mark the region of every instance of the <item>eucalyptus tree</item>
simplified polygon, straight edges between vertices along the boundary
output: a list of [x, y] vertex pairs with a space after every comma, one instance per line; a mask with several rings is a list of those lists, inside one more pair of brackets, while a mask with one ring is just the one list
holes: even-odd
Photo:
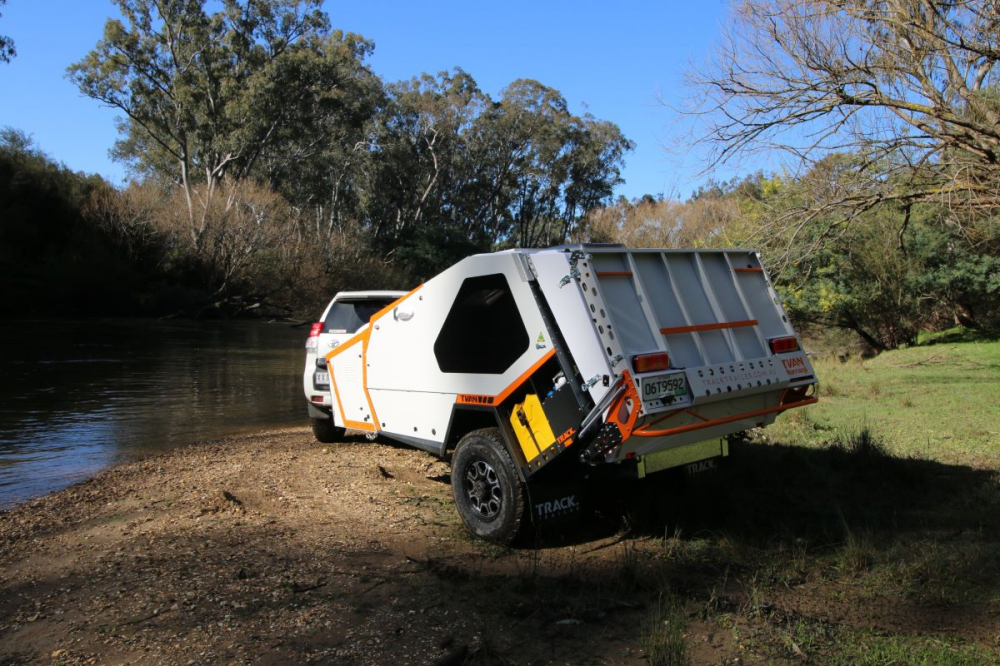
[[112, 154], [129, 164], [135, 173], [173, 181], [183, 189], [190, 242], [199, 249], [205, 236], [218, 187], [224, 178], [242, 179], [254, 174], [273, 177], [301, 154], [287, 149], [293, 143], [302, 150], [315, 149], [324, 136], [317, 126], [336, 110], [352, 103], [352, 94], [343, 91], [353, 86], [357, 73], [367, 71], [362, 62], [372, 49], [371, 43], [357, 36], [333, 31], [319, 0], [222, 0], [217, 11], [207, 12], [205, 0], [114, 0], [123, 20], [108, 19], [102, 38], [91, 52], [68, 69], [68, 77], [87, 95], [123, 113], [119, 126], [121, 136]]
[[[913, 204], [930, 202], [948, 207], [948, 222], [964, 226], [972, 243], [994, 238], [975, 223], [992, 215], [1000, 203], [1000, 8], [994, 0], [740, 0], [733, 5], [731, 19], [712, 61], [690, 72], [690, 80], [703, 97], [693, 111], [703, 124], [703, 139], [712, 149], [713, 164], [777, 150], [810, 167], [835, 154], [851, 154], [852, 166], [832, 181], [824, 196], [814, 198], [808, 206], [771, 219], [759, 229], [761, 238], [780, 233], [792, 241], [809, 236], [813, 250], [865, 211], [887, 206], [897, 211], [905, 228]], [[804, 226], [822, 224], [822, 234], [805, 233]]]
[[497, 101], [481, 91], [468, 73], [459, 70], [388, 85], [388, 100], [373, 136], [371, 171], [375, 179], [366, 181], [370, 195], [361, 209], [378, 246], [395, 248], [402, 257], [419, 265], [416, 270], [424, 277], [467, 254], [516, 245], [532, 247], [566, 240], [588, 210], [609, 200], [614, 186], [619, 182], [624, 155], [633, 146], [613, 123], [572, 115], [559, 92], [534, 81], [519, 80], [506, 87]]
[[536, 81], [521, 79], [504, 89], [499, 100], [477, 119], [474, 142], [481, 153], [483, 188], [481, 223], [494, 246], [513, 245], [532, 247], [565, 241], [576, 230], [587, 211], [610, 200], [614, 186], [622, 182], [620, 172], [626, 154], [633, 146], [614, 123], [573, 115], [559, 92]]
[[[16, 55], [16, 51], [14, 41], [8, 36], [4, 35], [0, 35], [0, 62], [9, 63], [11, 59]], [[0, 0], [0, 6], [3, 6], [7, 0]]]

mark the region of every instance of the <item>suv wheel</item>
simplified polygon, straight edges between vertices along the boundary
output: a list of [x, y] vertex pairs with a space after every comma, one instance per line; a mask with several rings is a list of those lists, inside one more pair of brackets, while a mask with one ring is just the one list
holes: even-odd
[[453, 456], [451, 477], [453, 494], [460, 517], [469, 531], [476, 536], [485, 540], [508, 545], [517, 538], [526, 520], [527, 501], [524, 484], [521, 480], [498, 428], [486, 428], [469, 433], [460, 440]]
[[332, 418], [326, 419], [312, 418], [311, 421], [313, 434], [318, 442], [327, 444], [342, 441], [345, 435], [345, 429], [334, 425]]

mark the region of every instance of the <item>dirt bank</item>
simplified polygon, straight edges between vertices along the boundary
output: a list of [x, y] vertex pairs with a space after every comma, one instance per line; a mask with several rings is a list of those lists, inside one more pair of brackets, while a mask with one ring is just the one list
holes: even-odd
[[87, 482], [0, 514], [0, 661], [78, 663], [292, 663], [397, 664], [458, 663], [474, 659], [484, 663], [508, 653], [519, 663], [628, 663], [640, 658], [632, 617], [639, 609], [627, 599], [611, 600], [606, 610], [551, 606], [539, 597], [540, 576], [557, 576], [606, 565], [616, 551], [599, 548], [610, 538], [546, 552], [501, 550], [471, 541], [461, 528], [451, 503], [447, 465], [424, 453], [360, 440], [332, 446], [317, 445], [306, 429], [291, 429], [203, 444], [111, 469]]
[[[811, 650], [835, 650], [856, 631], [935, 633], [972, 644], [976, 655], [993, 654], [1000, 634], [994, 581], [981, 597], [923, 598], [909, 590], [873, 596], [859, 586], [866, 575], [882, 575], [880, 545], [871, 545], [838, 568], [847, 546], [811, 553], [815, 515], [799, 524], [792, 509], [766, 509], [783, 532], [771, 538], [739, 539], [740, 513], [721, 524], [679, 519], [666, 535], [662, 524], [634, 539], [610, 521], [527, 549], [501, 549], [467, 538], [452, 507], [447, 465], [422, 452], [361, 440], [327, 446], [317, 444], [305, 428], [295, 428], [196, 445], [106, 471], [89, 481], [0, 514], [0, 663], [292, 664], [624, 664], [675, 663], [661, 658], [679, 650], [689, 664], [809, 663]], [[956, 536], [981, 562], [992, 561], [995, 537]], [[759, 493], [737, 488], [737, 499], [750, 513], [766, 513], [752, 503], [776, 484], [763, 477]], [[888, 538], [899, 548], [902, 518], [896, 516]], [[982, 588], [970, 561], [969, 588]], [[701, 537], [681, 535], [679, 524]], [[687, 500], [705, 505], [705, 495]], [[809, 644], [796, 631], [814, 636]], [[979, 571], [992, 580], [992, 568]]]

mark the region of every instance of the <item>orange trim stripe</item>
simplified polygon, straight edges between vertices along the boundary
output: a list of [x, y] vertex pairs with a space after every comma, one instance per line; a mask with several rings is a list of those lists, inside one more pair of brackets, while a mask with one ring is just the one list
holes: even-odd
[[526, 371], [521, 375], [500, 394], [494, 397], [493, 405], [501, 403], [543, 365], [555, 355], [555, 349], [550, 349]]
[[422, 284], [416, 287], [406, 294], [391, 303], [370, 317], [369, 323], [372, 324], [377, 320], [389, 312], [422, 288]]
[[[485, 404], [493, 406], [500, 404], [544, 364], [555, 355], [555, 349], [550, 349], [539, 359], [534, 363], [501, 393], [492, 397], [478, 395], [464, 394], [458, 394], [456, 397], [456, 403], [461, 404]], [[489, 402], [484, 401], [488, 398]]]
[[[332, 357], [348, 348], [355, 346], [359, 341], [362, 345], [362, 353], [363, 373], [365, 364], [364, 353], [364, 346], [367, 338], [365, 334], [371, 329], [366, 329], [336, 348], [327, 355], [327, 361], [332, 385], [341, 417], [345, 426], [354, 429], [372, 432], [379, 430], [373, 423], [369, 423], [347, 419], [341, 399], [331, 361]], [[363, 388], [373, 420], [376, 418], [366, 386], [363, 382]]]
[[731, 322], [723, 322], [686, 326], [662, 328], [660, 330], [661, 334], [668, 335], [691, 332], [718, 330], [754, 326], [758, 326], [758, 321], [754, 319], [746, 320]]
[[753, 411], [745, 413], [677, 427], [663, 430], [646, 430], [641, 427], [632, 432], [632, 436], [649, 437], [658, 437], [679, 434], [696, 430], [729, 423], [787, 410], [796, 407], [817, 403], [819, 398], [811, 397], [796, 402]]
[[375, 431], [380, 431], [380, 423], [367, 384], [367, 354], [372, 332], [376, 327], [375, 322], [388, 313], [419, 290], [424, 285], [419, 285], [407, 293], [397, 299], [381, 310], [370, 317], [369, 325], [365, 332], [363, 340], [362, 363], [362, 386], [370, 411]]
[[[327, 362], [332, 384], [341, 416], [345, 426], [360, 430], [376, 432], [380, 429], [377, 414], [367, 386], [367, 351], [375, 321], [383, 316], [421, 288], [422, 284], [388, 305], [370, 317], [368, 326], [337, 347], [326, 355]], [[362, 389], [368, 405], [372, 423], [347, 420], [337, 387], [331, 360], [335, 356], [358, 343], [362, 343]]]
[[334, 349], [326, 354], [325, 357], [327, 359], [328, 365], [333, 357], [341, 353], [351, 346], [358, 342], [363, 340], [363, 337], [367, 331], [367, 329], [356, 334], [343, 343], [339, 345]]
[[734, 272], [741, 273], [763, 273], [763, 269], [759, 267], [747, 267], [745, 268], [734, 268]]
[[607, 277], [616, 276], [631, 277], [633, 276], [633, 272], [629, 270], [616, 270], [612, 271], [596, 271], [596, 275], [599, 277]]

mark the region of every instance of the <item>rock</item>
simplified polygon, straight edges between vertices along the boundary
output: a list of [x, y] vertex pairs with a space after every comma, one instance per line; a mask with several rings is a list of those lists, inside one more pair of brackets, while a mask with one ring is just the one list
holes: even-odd
[[233, 494], [226, 490], [221, 490], [221, 497], [225, 500], [238, 506], [242, 506], [243, 502], [234, 496]]
[[435, 661], [433, 666], [458, 666], [464, 663], [469, 651], [468, 645], [463, 645]]

